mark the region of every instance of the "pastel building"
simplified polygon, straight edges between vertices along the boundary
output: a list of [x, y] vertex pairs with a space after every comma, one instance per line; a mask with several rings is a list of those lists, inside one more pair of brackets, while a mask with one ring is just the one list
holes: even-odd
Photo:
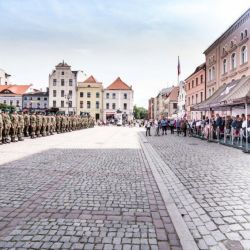
[[116, 119], [116, 117], [118, 113], [122, 114], [124, 120], [129, 121], [133, 120], [133, 110], [134, 92], [132, 88], [133, 87], [126, 84], [126, 83], [122, 81], [120, 77], [119, 76], [116, 80], [105, 89], [104, 88], [103, 103], [103, 118], [104, 122], [108, 121], [109, 120]]
[[84, 81], [78, 83], [77, 92], [77, 114], [88, 113], [97, 120], [102, 120], [103, 118], [103, 87], [101, 82], [98, 82], [92, 75]]
[[179, 86], [178, 103], [178, 110], [177, 114], [178, 118], [183, 118], [186, 114], [185, 108], [186, 96], [185, 83], [184, 81], [180, 81]]
[[203, 113], [199, 111], [192, 111], [192, 107], [195, 105], [200, 103], [204, 101], [206, 96], [206, 64], [204, 63], [200, 65], [199, 65], [191, 75], [185, 80], [186, 100], [185, 106], [186, 110], [186, 116], [188, 120], [194, 120], [192, 119], [198, 120], [202, 118]]
[[206, 87], [207, 89], [206, 93], [206, 97], [210, 97], [219, 87], [223, 85], [246, 76], [250, 75], [249, 49], [250, 45], [249, 37], [250, 29], [250, 9], [249, 9], [235, 22], [213, 43], [206, 49], [204, 53], [206, 57], [207, 81]]

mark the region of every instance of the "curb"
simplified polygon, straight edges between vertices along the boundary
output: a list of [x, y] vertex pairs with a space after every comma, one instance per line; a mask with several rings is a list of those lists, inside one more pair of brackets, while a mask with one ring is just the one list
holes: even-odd
[[[152, 157], [152, 153], [158, 158], [157, 160], [167, 168], [169, 168], [168, 167], [153, 148], [148, 142], [146, 138], [139, 134], [139, 139], [141, 147], [143, 151], [148, 162], [154, 177], [159, 189], [170, 217], [180, 240], [181, 245], [183, 249], [184, 250], [199, 250], [199, 249], [193, 237], [175, 204], [175, 203], [170, 194], [163, 180], [156, 167], [156, 163], [154, 162]], [[146, 142], [147, 146], [144, 145]]]

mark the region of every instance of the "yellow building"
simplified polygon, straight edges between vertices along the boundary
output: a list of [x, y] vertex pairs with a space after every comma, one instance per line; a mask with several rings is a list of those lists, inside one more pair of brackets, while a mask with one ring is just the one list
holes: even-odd
[[102, 120], [103, 118], [103, 101], [102, 103], [103, 97], [103, 87], [101, 82], [97, 82], [95, 78], [91, 75], [90, 77], [83, 82], [79, 82], [78, 84], [77, 93], [77, 114], [81, 114], [82, 112], [86, 112], [88, 113], [97, 120]]

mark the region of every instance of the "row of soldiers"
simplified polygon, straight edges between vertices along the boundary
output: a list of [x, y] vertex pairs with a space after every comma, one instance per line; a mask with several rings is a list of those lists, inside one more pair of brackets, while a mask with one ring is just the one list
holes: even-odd
[[55, 114], [57, 115], [51, 114], [46, 115], [38, 112], [37, 113], [19, 112], [18, 113], [15, 111], [11, 113], [5, 110], [3, 111], [0, 110], [0, 144], [4, 144], [12, 142], [23, 141], [23, 137], [30, 137], [33, 139], [39, 137], [51, 135], [55, 133], [60, 133], [69, 132], [85, 128], [89, 128], [94, 126], [94, 120], [92, 117], [73, 115]]

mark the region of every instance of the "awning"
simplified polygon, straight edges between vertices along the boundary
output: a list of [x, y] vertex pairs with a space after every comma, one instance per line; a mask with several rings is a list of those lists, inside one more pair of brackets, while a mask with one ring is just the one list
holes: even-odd
[[203, 102], [192, 107], [191, 110], [199, 111], [216, 110], [223, 110], [228, 109], [234, 106], [242, 105], [246, 103], [250, 103], [250, 76], [241, 79], [232, 81], [228, 84], [221, 86], [213, 95]]

